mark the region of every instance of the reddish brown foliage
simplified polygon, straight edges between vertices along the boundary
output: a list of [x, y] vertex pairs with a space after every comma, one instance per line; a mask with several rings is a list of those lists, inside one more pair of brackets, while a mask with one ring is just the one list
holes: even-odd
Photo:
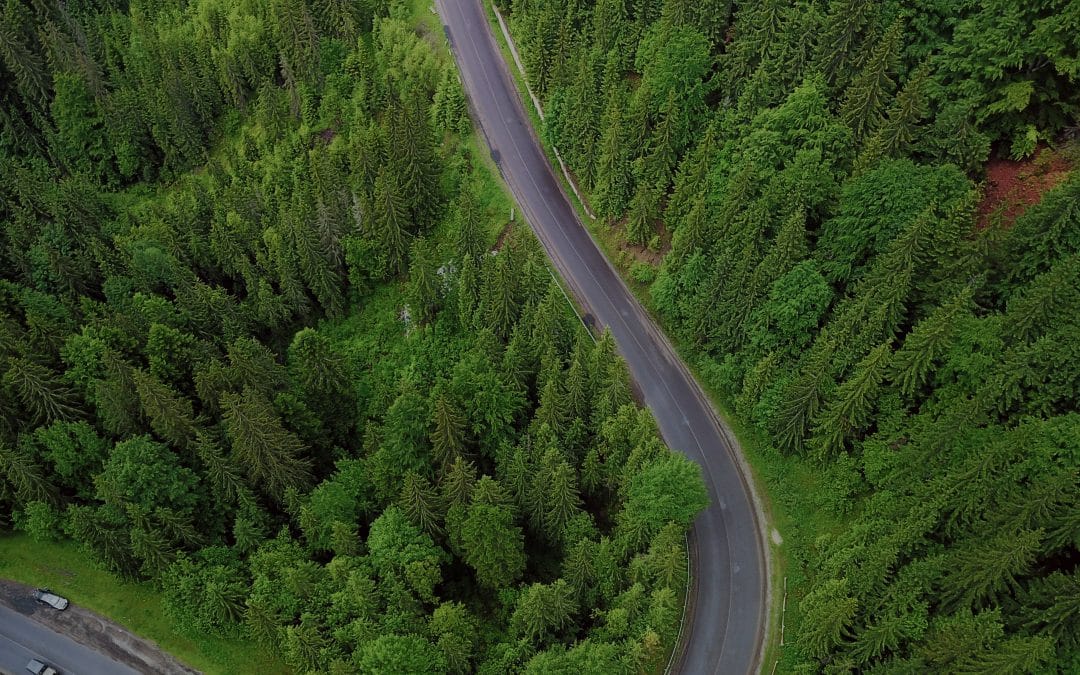
[[986, 168], [987, 177], [983, 189], [983, 196], [977, 211], [979, 228], [984, 228], [996, 223], [1003, 227], [1008, 227], [1031, 205], [1038, 202], [1044, 193], [1062, 182], [1070, 170], [1068, 163], [1058, 154], [1047, 148], [1042, 148], [1031, 158], [1020, 161], [995, 158], [989, 161]]

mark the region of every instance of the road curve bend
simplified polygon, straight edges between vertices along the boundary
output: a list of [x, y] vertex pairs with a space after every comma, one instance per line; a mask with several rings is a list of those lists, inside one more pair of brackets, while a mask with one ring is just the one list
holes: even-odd
[[674, 665], [683, 673], [740, 675], [761, 669], [768, 604], [768, 565], [762, 519], [755, 501], [753, 487], [733, 435], [724, 426], [671, 345], [629, 291], [578, 218], [538, 142], [495, 39], [480, 0], [435, 0], [471, 106], [474, 122], [480, 127], [503, 177], [554, 264], [586, 312], [611, 331], [643, 397], [657, 421], [666, 443], [701, 464], [712, 504], [695, 522], [688, 539], [693, 572], [682, 643]]

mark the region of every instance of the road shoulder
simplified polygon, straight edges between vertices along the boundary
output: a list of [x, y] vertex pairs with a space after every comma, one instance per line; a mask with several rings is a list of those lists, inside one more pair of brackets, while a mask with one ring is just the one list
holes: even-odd
[[195, 674], [199, 672], [182, 664], [151, 641], [137, 636], [119, 624], [73, 603], [65, 611], [57, 611], [39, 604], [32, 597], [33, 588], [16, 582], [0, 579], [0, 604], [42, 625], [108, 657], [143, 673], [163, 673], [183, 675]]

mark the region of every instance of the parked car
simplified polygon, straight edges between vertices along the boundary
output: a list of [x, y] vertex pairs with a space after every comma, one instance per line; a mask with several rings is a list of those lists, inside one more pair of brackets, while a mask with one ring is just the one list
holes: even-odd
[[36, 675], [60, 675], [60, 671], [53, 667], [37, 659], [33, 659], [26, 666], [27, 671]]
[[41, 603], [52, 607], [58, 610], [63, 610], [68, 607], [69, 601], [65, 598], [53, 593], [47, 588], [39, 588], [34, 591], [34, 598]]

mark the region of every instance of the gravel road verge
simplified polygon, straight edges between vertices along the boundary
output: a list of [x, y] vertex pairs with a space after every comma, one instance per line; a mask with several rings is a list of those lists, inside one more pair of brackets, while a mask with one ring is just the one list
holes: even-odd
[[0, 603], [25, 616], [43, 625], [140, 672], [168, 675], [198, 675], [200, 672], [182, 664], [151, 641], [139, 637], [120, 625], [73, 603], [65, 611], [57, 611], [35, 601], [32, 595], [34, 588], [8, 580], [0, 580]]

